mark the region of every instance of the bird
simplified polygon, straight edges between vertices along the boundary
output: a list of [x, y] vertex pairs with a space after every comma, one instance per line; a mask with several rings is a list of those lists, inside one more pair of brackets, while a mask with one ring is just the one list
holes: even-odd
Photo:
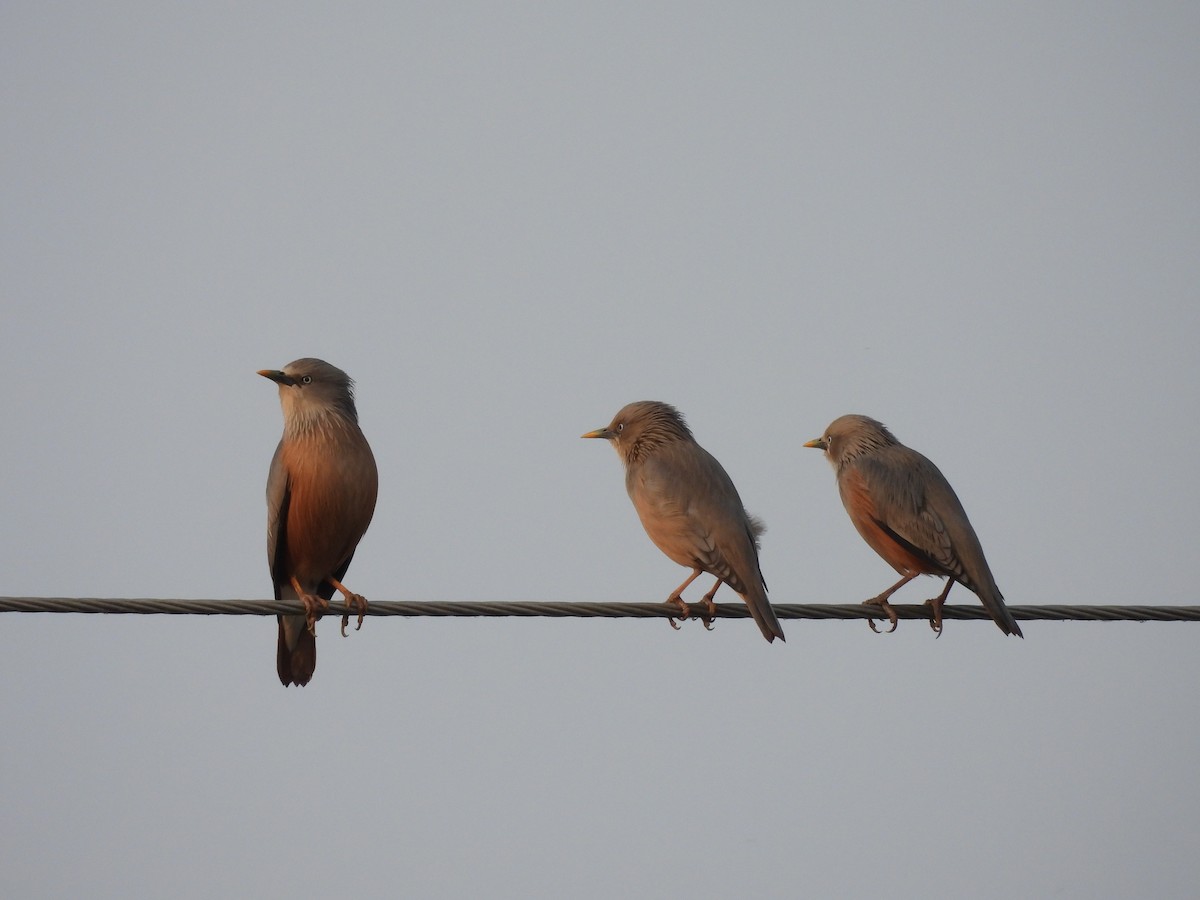
[[696, 442], [682, 414], [668, 403], [641, 400], [622, 407], [608, 426], [585, 433], [581, 437], [608, 439], [624, 463], [627, 491], [649, 538], [669, 558], [693, 572], [668, 598], [667, 603], [678, 604], [685, 620], [691, 613], [681, 594], [702, 572], [714, 575], [717, 580], [703, 600], [708, 611], [705, 626], [715, 613], [714, 595], [724, 582], [741, 595], [767, 642], [786, 638], [767, 597], [767, 590], [758, 559], [759, 537], [765, 529], [761, 521], [747, 512], [729, 475], [717, 460]]
[[866, 416], [851, 414], [834, 419], [821, 437], [808, 441], [802, 446], [823, 450], [835, 470], [840, 496], [853, 524], [866, 543], [902, 576], [901, 580], [864, 604], [880, 606], [890, 621], [889, 633], [896, 629], [897, 617], [888, 600], [893, 593], [920, 574], [946, 577], [946, 586], [938, 597], [926, 602], [932, 607], [931, 627], [940, 636], [942, 629], [942, 606], [956, 581], [975, 593], [1000, 629], [1007, 635], [1024, 636], [1007, 606], [988, 565], [979, 540], [956, 494], [942, 472], [924, 455], [900, 443], [883, 423]]
[[277, 384], [284, 418], [284, 432], [271, 461], [266, 492], [268, 512], [267, 551], [276, 600], [297, 600], [304, 605], [306, 615], [278, 615], [277, 673], [283, 686], [308, 684], [316, 665], [315, 623], [320, 611], [327, 609], [335, 589], [344, 595], [348, 614], [342, 618], [343, 637], [351, 605], [357, 610], [360, 629], [368, 602], [342, 584], [358, 544], [373, 518], [378, 488], [377, 466], [369, 444], [359, 426], [352, 380], [344, 371], [318, 358], [301, 358], [279, 369], [265, 369], [257, 372]]

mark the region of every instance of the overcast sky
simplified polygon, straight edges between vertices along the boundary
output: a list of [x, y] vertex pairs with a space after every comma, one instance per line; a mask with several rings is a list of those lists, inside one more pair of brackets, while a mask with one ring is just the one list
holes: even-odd
[[[1200, 412], [1200, 9], [1194, 4], [58, 4], [6, 3], [0, 13], [0, 335], [0, 595], [269, 598], [263, 486], [282, 422], [275, 388], [254, 371], [318, 355], [357, 379], [360, 417], [381, 469], [378, 510], [345, 581], [372, 600], [661, 601], [685, 576], [641, 532], [614, 452], [579, 437], [637, 398], [675, 403], [768, 527], [760, 560], [775, 602], [857, 603], [896, 580], [850, 526], [824, 458], [800, 446], [843, 412], [869, 413], [936, 462], [962, 497], [1009, 604], [1197, 603]], [[940, 641], [919, 621], [877, 637], [861, 622], [786, 621], [787, 644], [767, 645], [749, 619], [671, 630], [664, 621], [370, 619], [346, 640], [322, 621], [316, 675], [306, 689], [280, 687], [270, 618], [0, 615], [0, 895], [7, 897], [1190, 897], [1199, 881], [1200, 624], [1025, 623], [1023, 642], [984, 622], [949, 621]], [[941, 586], [924, 578], [896, 598], [920, 603]]]

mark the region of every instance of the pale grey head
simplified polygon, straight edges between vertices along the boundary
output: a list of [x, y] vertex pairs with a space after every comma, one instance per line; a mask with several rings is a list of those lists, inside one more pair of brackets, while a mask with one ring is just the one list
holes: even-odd
[[683, 416], [675, 407], [661, 401], [636, 401], [625, 406], [615, 415], [609, 426], [583, 434], [583, 438], [603, 438], [609, 440], [627, 466], [631, 465], [659, 447], [675, 442], [695, 442]]
[[278, 383], [286, 428], [304, 430], [332, 416], [357, 424], [357, 414], [354, 397], [354, 382], [345, 372], [329, 363], [317, 358], [302, 358], [290, 362], [280, 370], [261, 370], [257, 373]]
[[885, 425], [874, 419], [863, 415], [848, 414], [835, 419], [827, 428], [821, 437], [807, 442], [803, 446], [824, 450], [831, 464], [837, 469], [857, 457], [882, 447], [899, 444], [896, 439]]

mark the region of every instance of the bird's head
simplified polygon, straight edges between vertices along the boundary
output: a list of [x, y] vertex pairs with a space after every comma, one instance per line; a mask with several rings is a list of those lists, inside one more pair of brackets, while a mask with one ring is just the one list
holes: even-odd
[[259, 374], [277, 383], [284, 414], [285, 427], [303, 429], [333, 414], [357, 423], [352, 379], [342, 370], [322, 360], [314, 358], [302, 358], [289, 363], [280, 370], [260, 369]]
[[831, 464], [837, 469], [852, 459], [877, 448], [898, 442], [882, 423], [863, 415], [849, 414], [840, 417], [832, 422], [821, 437], [806, 442], [803, 446], [824, 451]]
[[656, 401], [638, 401], [627, 405], [618, 412], [608, 426], [583, 434], [582, 438], [603, 438], [609, 440], [627, 466], [632, 464], [659, 446], [676, 441], [692, 441], [693, 437], [681, 413], [671, 405]]

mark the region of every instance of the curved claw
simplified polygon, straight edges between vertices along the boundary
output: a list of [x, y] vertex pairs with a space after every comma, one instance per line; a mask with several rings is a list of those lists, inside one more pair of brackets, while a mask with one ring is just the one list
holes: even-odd
[[357, 612], [357, 620], [356, 631], [361, 629], [368, 604], [365, 597], [359, 594], [347, 594], [345, 599], [346, 613], [342, 616], [341, 623], [341, 637], [347, 637], [346, 630], [349, 620], [350, 610], [352, 606]]
[[[883, 634], [889, 634], [895, 632], [898, 626], [898, 616], [889, 602], [876, 598], [864, 602], [864, 605], [875, 606], [879, 608], [881, 612], [887, 616], [890, 626]], [[876, 627], [872, 618], [868, 618], [868, 623], [872, 631], [876, 633], [880, 633]]]
[[320, 597], [305, 593], [301, 593], [299, 598], [305, 609], [306, 625], [308, 631], [315, 637], [315, 625], [317, 620], [320, 616], [320, 612], [329, 608], [328, 601]]
[[666, 600], [666, 605], [670, 606], [672, 605], [677, 606], [680, 611], [680, 620], [688, 620], [692, 614], [689, 605], [678, 595], [673, 595]]
[[[666, 602], [666, 606], [677, 606], [680, 611], [680, 617], [681, 621], [685, 621], [691, 617], [691, 612], [690, 608], [677, 593], [668, 598]], [[674, 616], [668, 618], [671, 625], [675, 630], [680, 630], [680, 626], [676, 621]]]
[[932, 615], [929, 621], [930, 627], [935, 633], [935, 639], [942, 635], [943, 627], [943, 623], [941, 614], [942, 608], [943, 598], [939, 597], [925, 601], [926, 605], [930, 606], [932, 610]]

